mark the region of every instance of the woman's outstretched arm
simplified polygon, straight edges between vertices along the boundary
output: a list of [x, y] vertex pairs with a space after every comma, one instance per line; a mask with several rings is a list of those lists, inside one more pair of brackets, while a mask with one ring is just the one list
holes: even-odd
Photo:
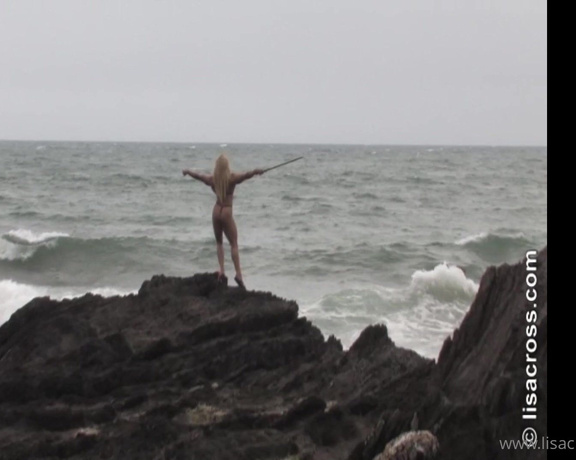
[[188, 169], [185, 169], [181, 172], [184, 176], [188, 175], [193, 178], [200, 181], [209, 186], [213, 185], [212, 184], [212, 176], [205, 175], [197, 173]]
[[264, 173], [265, 172], [261, 169], [254, 169], [254, 170], [242, 173], [240, 173], [234, 174], [234, 183], [237, 184], [242, 183], [242, 182], [255, 176], [256, 175], [260, 175]]

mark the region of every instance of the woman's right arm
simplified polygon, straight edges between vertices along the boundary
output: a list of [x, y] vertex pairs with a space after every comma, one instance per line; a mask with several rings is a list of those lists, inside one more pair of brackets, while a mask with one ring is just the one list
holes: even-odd
[[209, 186], [213, 185], [212, 184], [212, 176], [209, 176], [197, 173], [188, 169], [185, 169], [181, 172], [184, 176], [188, 175], [193, 178], [200, 181]]

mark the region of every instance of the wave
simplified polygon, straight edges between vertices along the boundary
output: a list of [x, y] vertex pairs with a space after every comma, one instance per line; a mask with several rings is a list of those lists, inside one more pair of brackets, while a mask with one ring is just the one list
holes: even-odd
[[428, 177], [416, 176], [412, 175], [414, 176], [410, 176], [405, 180], [409, 183], [412, 183], [420, 185], [440, 185], [444, 182]]
[[9, 242], [20, 245], [27, 245], [31, 246], [45, 244], [58, 238], [70, 236], [66, 233], [56, 232], [45, 232], [37, 234], [29, 230], [23, 229], [10, 231], [2, 236], [3, 239]]
[[[370, 313], [382, 313], [382, 308], [389, 312], [419, 305], [424, 300], [428, 303], [467, 303], [473, 299], [479, 287], [477, 283], [471, 279], [467, 278], [463, 270], [456, 266], [443, 263], [430, 270], [418, 270], [413, 273], [410, 284], [404, 288], [387, 288], [379, 286], [364, 287], [359, 289], [346, 289], [324, 297], [314, 306], [330, 313], [347, 314], [351, 311], [355, 314], [359, 312]], [[353, 305], [353, 310], [348, 308]]]
[[450, 265], [445, 262], [443, 264], [437, 265], [434, 269], [429, 271], [419, 270], [413, 273], [410, 288], [414, 293], [421, 293], [425, 295], [429, 295], [442, 302], [452, 302], [462, 300], [470, 300], [474, 296], [478, 289], [478, 284], [472, 280], [467, 278], [463, 269], [454, 265]]
[[446, 337], [457, 327], [477, 292], [478, 284], [467, 277], [460, 268], [443, 262], [430, 270], [417, 270], [413, 273], [409, 284], [400, 288], [391, 288], [380, 286], [365, 286], [337, 291], [326, 295], [311, 305], [301, 307], [305, 315], [327, 333], [336, 335], [342, 342], [345, 347], [349, 347], [365, 327], [371, 324], [384, 323], [388, 326], [390, 336], [398, 345], [413, 349], [421, 354], [432, 358], [436, 357]]
[[487, 238], [489, 234], [487, 232], [483, 232], [481, 233], [480, 233], [464, 237], [460, 239], [455, 242], [456, 245], [464, 246], [470, 243], [478, 242], [483, 240]]
[[386, 265], [404, 262], [405, 258], [402, 248], [387, 247], [383, 246], [377, 247], [372, 247], [366, 243], [360, 243], [349, 249], [341, 246], [329, 249], [315, 249], [303, 251], [290, 251], [284, 255], [283, 260], [287, 263], [280, 265], [293, 268], [279, 270], [278, 274], [294, 274], [302, 272], [306, 274], [328, 275], [357, 268], [376, 270]]
[[131, 181], [142, 183], [147, 183], [152, 181], [156, 177], [152, 176], [143, 177], [141, 174], [133, 173], [120, 172], [109, 175], [109, 179], [113, 180], [118, 179], [121, 183], [125, 183]]
[[36, 251], [41, 247], [54, 247], [59, 239], [70, 237], [69, 234], [58, 232], [49, 232], [35, 233], [29, 230], [23, 229], [9, 231], [1, 236], [0, 245], [0, 260], [25, 260], [33, 256]]
[[300, 186], [301, 185], [308, 185], [312, 184], [311, 180], [310, 180], [306, 177], [300, 174], [288, 173], [286, 173], [284, 177], [287, 180]]
[[73, 288], [59, 288], [43, 286], [38, 286], [20, 283], [8, 279], [6, 280], [0, 280], [0, 326], [9, 319], [13, 313], [36, 297], [41, 297], [48, 296], [56, 300], [61, 300], [67, 298], [72, 298], [82, 296], [88, 292], [106, 297], [118, 295], [127, 295], [135, 292], [123, 290], [113, 287], [106, 287], [84, 288], [79, 287]]
[[282, 201], [297, 202], [308, 201], [304, 198], [299, 196], [295, 196], [284, 194], [281, 198]]
[[34, 298], [46, 295], [46, 289], [18, 283], [11, 280], [0, 280], [0, 325], [7, 321], [14, 312]]
[[499, 263], [505, 262], [511, 258], [518, 258], [522, 256], [524, 251], [530, 248], [534, 244], [520, 232], [509, 232], [502, 230], [494, 232], [483, 232], [463, 237], [454, 242], [456, 245], [461, 246], [477, 255], [488, 262]]
[[373, 193], [369, 192], [356, 192], [352, 194], [353, 197], [358, 199], [377, 200], [382, 198]]
[[126, 282], [151, 273], [183, 268], [175, 263], [185, 250], [191, 254], [195, 261], [211, 258], [213, 251], [213, 245], [201, 241], [196, 243], [193, 252], [187, 243], [174, 240], [153, 239], [147, 236], [130, 237], [79, 238], [63, 233], [34, 233], [20, 230], [7, 233], [0, 237], [0, 279], [7, 278], [38, 284], [59, 285], [93, 285], [100, 282], [110, 283], [119, 276]]

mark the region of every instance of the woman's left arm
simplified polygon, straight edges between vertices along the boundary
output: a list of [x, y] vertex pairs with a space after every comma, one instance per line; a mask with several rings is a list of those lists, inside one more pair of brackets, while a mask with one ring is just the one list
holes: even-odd
[[188, 175], [193, 178], [200, 181], [209, 186], [213, 185], [212, 184], [212, 176], [205, 175], [197, 173], [188, 169], [185, 169], [181, 172], [184, 176]]
[[243, 173], [237, 174], [234, 175], [234, 180], [235, 184], [239, 184], [250, 178], [254, 177], [256, 175], [261, 175], [265, 172], [261, 169], [254, 169], [254, 170]]

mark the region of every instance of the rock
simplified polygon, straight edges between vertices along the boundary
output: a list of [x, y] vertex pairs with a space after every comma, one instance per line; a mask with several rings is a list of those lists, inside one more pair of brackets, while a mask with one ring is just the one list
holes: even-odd
[[[89, 294], [79, 298], [59, 302], [39, 297], [16, 312], [0, 329], [0, 456], [3, 460], [65, 457], [74, 459], [129, 458], [150, 459], [175, 458], [224, 460], [229, 458], [370, 460], [396, 445], [395, 451], [416, 452], [429, 432], [438, 438], [444, 459], [512, 459], [512, 452], [499, 449], [498, 439], [514, 439], [523, 424], [519, 416], [525, 394], [526, 262], [489, 269], [482, 279], [478, 294], [459, 328], [446, 341], [437, 362], [395, 345], [390, 338], [385, 325], [368, 326], [348, 351], [332, 336], [325, 340], [320, 330], [299, 315], [297, 303], [263, 292], [246, 291], [217, 282], [215, 274], [197, 274], [186, 279], [159, 275], [143, 283], [137, 295], [106, 298]], [[547, 249], [542, 250], [537, 258], [537, 347], [533, 358], [537, 360], [538, 434], [546, 433], [547, 371]], [[542, 459], [545, 452], [531, 451], [528, 458]]]
[[374, 460], [433, 460], [438, 458], [440, 447], [437, 438], [429, 431], [412, 431], [402, 434], [388, 443], [383, 453], [375, 457]]
[[381, 349], [393, 344], [388, 335], [387, 327], [383, 324], [370, 326], [363, 330], [358, 338], [350, 348], [350, 352], [359, 355], [368, 355], [375, 350]]
[[[540, 436], [546, 436], [547, 430], [547, 247], [533, 260], [524, 260], [516, 264], [489, 268], [482, 277], [477, 295], [461, 324], [444, 343], [437, 362], [427, 373], [416, 367], [412, 372], [378, 389], [375, 393], [382, 402], [381, 424], [377, 425], [371, 436], [353, 450], [349, 458], [367, 460], [382, 452], [382, 446], [408, 429], [414, 413], [418, 412], [418, 427], [433, 432], [442, 447], [442, 459], [516, 459], [514, 450], [500, 449], [500, 440], [518, 440], [523, 429], [528, 426], [533, 427]], [[523, 407], [527, 406], [527, 353], [537, 365], [537, 374], [533, 382], [538, 403], [538, 418], [528, 422], [521, 417]], [[537, 329], [533, 353], [526, 352], [528, 326]], [[523, 453], [523, 458], [546, 459], [546, 451], [534, 449]], [[534, 303], [527, 300], [528, 289], [536, 289], [537, 298]]]
[[44, 298], [36, 299], [18, 311], [0, 330], [0, 448], [2, 459], [28, 459], [64, 455], [75, 458], [213, 458], [281, 458], [296, 454], [310, 457], [319, 447], [342, 454], [365, 435], [361, 408], [353, 412], [339, 409], [355, 398], [348, 391], [350, 387], [362, 395], [362, 385], [373, 386], [395, 379], [397, 367], [382, 366], [382, 362], [403, 363], [406, 370], [428, 361], [414, 354], [407, 365], [404, 357], [409, 351], [395, 348], [382, 328], [365, 334], [352, 353], [344, 351], [334, 336], [325, 340], [321, 332], [304, 318], [299, 318], [297, 304], [268, 293], [245, 291], [216, 282], [214, 274], [197, 274], [190, 278], [156, 276], [143, 284], [137, 295], [107, 298], [91, 295], [59, 302]]
[[276, 425], [278, 427], [286, 427], [295, 423], [318, 412], [323, 411], [327, 406], [325, 401], [318, 397], [314, 396], [310, 396], [298, 402], [294, 407], [290, 408], [286, 414], [280, 419]]

